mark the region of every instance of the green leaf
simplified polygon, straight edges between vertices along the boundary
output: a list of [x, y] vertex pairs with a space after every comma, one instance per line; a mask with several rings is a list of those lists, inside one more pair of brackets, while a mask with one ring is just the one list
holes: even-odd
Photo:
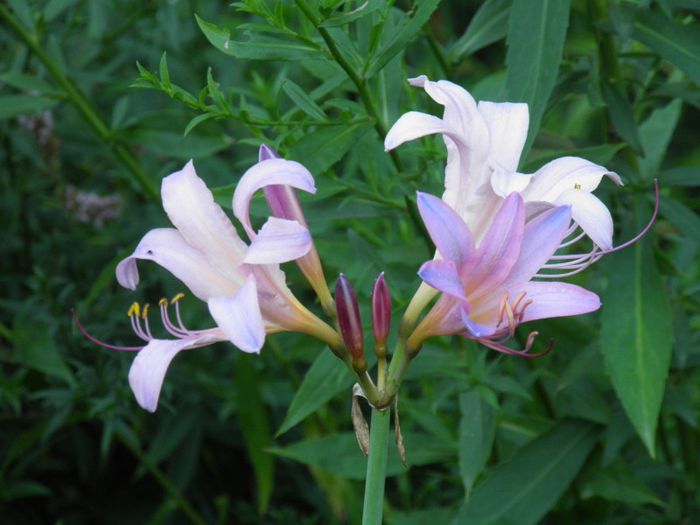
[[289, 157], [303, 163], [314, 174], [319, 174], [327, 170], [342, 158], [370, 128], [370, 124], [360, 123], [359, 124], [321, 128], [306, 135], [289, 149]]
[[407, 44], [415, 38], [430, 18], [439, 5], [440, 0], [422, 0], [417, 3], [417, 8], [412, 16], [405, 15], [402, 21], [394, 31], [390, 32], [388, 39], [370, 59], [367, 64], [365, 78], [370, 78], [379, 71], [397, 54], [405, 48]]
[[58, 93], [58, 90], [45, 80], [39, 77], [13, 71], [11, 71], [0, 75], [0, 81], [17, 89], [27, 92], [32, 92], [46, 94]]
[[297, 106], [308, 115], [315, 119], [322, 121], [327, 121], [327, 117], [324, 112], [305, 90], [291, 80], [287, 79], [282, 86], [284, 91]]
[[236, 360], [234, 387], [239, 401], [237, 405], [237, 415], [244, 441], [255, 475], [258, 494], [258, 509], [262, 514], [267, 510], [274, 486], [274, 456], [264, 450], [272, 444], [272, 439], [269, 420], [260, 393], [260, 383], [256, 369], [251, 360], [253, 356], [239, 353]]
[[700, 30], [697, 23], [687, 25], [683, 25], [667, 18], [662, 14], [649, 9], [639, 9], [635, 20], [633, 37], [675, 65], [693, 80], [696, 84], [700, 84]]
[[464, 55], [469, 55], [505, 37], [508, 30], [508, 16], [513, 0], [486, 0], [479, 8], [471, 20], [464, 34], [454, 43], [449, 52], [450, 62], [456, 62]]
[[594, 445], [598, 434], [593, 425], [573, 420], [564, 420], [552, 429], [519, 450], [511, 460], [495, 468], [482, 483], [476, 486], [468, 503], [463, 506], [453, 523], [474, 525], [503, 524], [534, 525], [547, 513], [574, 479]]
[[668, 146], [678, 122], [681, 112], [682, 100], [676, 100], [664, 107], [653, 112], [651, 116], [639, 127], [639, 133], [645, 157], [639, 160], [640, 173], [644, 179], [649, 180], [658, 177], [658, 173], [666, 154]]
[[167, 53], [163, 52], [160, 60], [159, 67], [160, 80], [162, 85], [166, 88], [170, 86], [170, 76], [167, 61]]
[[[648, 235], [634, 245], [611, 257], [609, 285], [603, 301], [601, 341], [603, 356], [615, 390], [629, 418], [651, 455], [655, 455], [655, 433], [670, 362], [673, 337], [670, 307], [667, 294], [657, 268], [651, 249], [651, 241]], [[640, 230], [649, 217], [648, 205], [639, 197], [635, 202], [636, 218], [636, 231]]]
[[278, 436], [286, 432], [322, 406], [345, 389], [350, 396], [353, 376], [344, 364], [329, 350], [323, 350], [315, 360], [307, 372], [289, 407], [288, 411], [282, 424], [276, 434]]
[[601, 84], [602, 90], [602, 94], [608, 108], [608, 112], [613, 126], [622, 139], [636, 152], [641, 155], [644, 152], [638, 128], [634, 114], [634, 108], [625, 95], [618, 86], [605, 82]]
[[598, 496], [610, 501], [615, 501], [633, 505], [653, 504], [658, 505], [664, 505], [657, 496], [629, 467], [623, 459], [618, 459], [604, 469], [597, 469], [589, 475], [584, 484], [581, 497], [586, 498]]
[[231, 139], [221, 136], [208, 136], [192, 135], [185, 137], [181, 133], [148, 129], [138, 129], [130, 132], [126, 138], [131, 143], [147, 149], [153, 152], [175, 158], [187, 159], [207, 157], [230, 146]]
[[510, 13], [509, 28], [507, 39], [508, 50], [506, 60], [508, 101], [529, 103], [530, 125], [527, 142], [523, 151], [524, 159], [537, 133], [557, 76], [562, 57], [564, 42], [569, 21], [570, 0], [544, 0], [536, 2], [529, 0], [514, 0]]
[[381, 0], [367, 0], [358, 7], [348, 12], [342, 12], [323, 21], [320, 25], [322, 27], [335, 27], [349, 24], [349, 23], [364, 17], [381, 8], [385, 3]]
[[27, 95], [9, 95], [0, 97], [0, 119], [8, 119], [23, 115], [37, 114], [52, 108], [57, 102], [56, 100], [44, 97]]
[[262, 36], [256, 33], [251, 33], [250, 39], [246, 41], [232, 41], [230, 32], [202, 19], [195, 14], [196, 20], [202, 32], [212, 45], [225, 54], [238, 58], [264, 60], [306, 60], [322, 56], [318, 48], [303, 43]]
[[[354, 432], [332, 434], [312, 438], [281, 448], [274, 448], [270, 450], [274, 454], [325, 470], [339, 476], [360, 480], [365, 478], [366, 468], [366, 460], [359, 448]], [[431, 435], [412, 433], [403, 433], [406, 448], [408, 464], [412, 466], [421, 466], [446, 460], [453, 457], [455, 453], [455, 448], [453, 443], [437, 439]], [[394, 446], [390, 446], [387, 467], [387, 476], [393, 476], [406, 471]]]
[[678, 167], [663, 172], [660, 178], [662, 186], [670, 186], [691, 187], [700, 186], [700, 167]]
[[495, 433], [495, 426], [491, 407], [485, 403], [477, 392], [472, 392], [460, 394], [459, 400], [461, 415], [459, 427], [459, 464], [460, 472], [467, 496], [469, 497], [475, 481], [485, 466], [490, 455]]
[[679, 229], [684, 237], [697, 243], [700, 244], [700, 219], [694, 211], [680, 201], [672, 198], [664, 196], [660, 202], [660, 208], [661, 214], [669, 220], [675, 227]]
[[206, 113], [197, 116], [190, 120], [190, 121], [185, 128], [183, 135], [185, 137], [199, 125], [204, 122], [208, 120], [217, 116], [216, 114], [212, 113]]

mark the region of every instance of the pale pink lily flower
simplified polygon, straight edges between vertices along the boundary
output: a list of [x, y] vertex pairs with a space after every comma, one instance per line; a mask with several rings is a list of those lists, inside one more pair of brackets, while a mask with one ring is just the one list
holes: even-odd
[[[387, 134], [384, 146], [388, 151], [407, 141], [432, 134], [442, 134], [447, 148], [447, 163], [445, 173], [445, 190], [442, 199], [456, 211], [468, 226], [476, 241], [481, 240], [501, 202], [513, 191], [519, 192], [525, 204], [526, 215], [528, 219], [545, 209], [569, 204], [575, 224], [561, 242], [567, 244], [588, 236], [594, 244], [591, 253], [567, 259], [568, 266], [563, 267], [561, 262], [554, 268], [575, 270], [583, 267], [581, 257], [586, 256], [585, 263], [590, 264], [600, 253], [612, 249], [613, 224], [609, 210], [593, 193], [605, 175], [618, 185], [623, 184], [619, 176], [603, 167], [578, 157], [564, 157], [549, 162], [532, 175], [516, 173], [526, 139], [529, 123], [528, 105], [523, 103], [499, 103], [484, 101], [477, 102], [465, 89], [449, 81], [430, 81], [425, 75], [409, 80], [411, 85], [423, 88], [430, 97], [445, 108], [442, 118], [414, 111], [409, 112], [400, 117]], [[576, 224], [582, 230], [578, 235]]]
[[595, 311], [601, 306], [597, 295], [581, 287], [563, 282], [540, 282], [532, 280], [553, 255], [568, 232], [571, 221], [571, 205], [552, 207], [526, 223], [526, 206], [520, 194], [513, 192], [503, 201], [478, 244], [464, 220], [448, 204], [436, 197], [423, 193], [418, 193], [418, 208], [441, 258], [425, 262], [418, 273], [424, 282], [442, 294], [408, 339], [408, 348], [418, 348], [428, 336], [460, 334], [497, 351], [533, 357], [540, 354], [528, 354], [538, 332], [531, 332], [524, 350], [513, 350], [503, 344], [521, 323], [546, 318], [577, 315]]
[[166, 371], [171, 361], [179, 352], [228, 340], [244, 352], [258, 353], [263, 346], [266, 332], [297, 331], [311, 334], [329, 344], [338, 344], [339, 337], [336, 332], [304, 307], [289, 290], [279, 263], [298, 259], [308, 253], [312, 245], [311, 237], [305, 223], [271, 216], [256, 234], [251, 224], [248, 209], [253, 193], [271, 184], [282, 184], [315, 193], [313, 177], [300, 163], [279, 159], [262, 160], [248, 170], [239, 181], [233, 196], [233, 212], [241, 222], [250, 240], [249, 246], [240, 239], [233, 224], [219, 205], [215, 203], [212, 193], [197, 175], [191, 160], [183, 169], [168, 176], [162, 182], [161, 193], [164, 208], [175, 228], [159, 228], [147, 232], [132, 254], [117, 265], [116, 274], [119, 284], [133, 290], [138, 285], [139, 277], [136, 261], [140, 259], [154, 261], [183, 282], [195, 296], [206, 303], [216, 326], [210, 329], [190, 330], [183, 325], [179, 310], [178, 296], [175, 300], [176, 322], [169, 317], [167, 300], [160, 301], [160, 309], [164, 327], [175, 339], [160, 339], [153, 337], [147, 318], [147, 307], [141, 312], [136, 304], [129, 313], [134, 331], [146, 344], [142, 347], [120, 347], [99, 342], [78, 325], [90, 339], [110, 349], [139, 351], [129, 371], [129, 382], [139, 404], [148, 411], [155, 411]]

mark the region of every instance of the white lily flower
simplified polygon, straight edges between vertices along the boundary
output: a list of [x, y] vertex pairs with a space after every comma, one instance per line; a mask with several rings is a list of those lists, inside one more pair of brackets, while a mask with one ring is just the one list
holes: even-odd
[[571, 206], [573, 220], [595, 244], [594, 250], [603, 251], [612, 249], [613, 224], [609, 209], [592, 193], [605, 175], [618, 185], [623, 184], [619, 176], [603, 167], [577, 157], [564, 157], [550, 162], [531, 175], [518, 173], [517, 169], [526, 139], [529, 122], [528, 104], [516, 103], [477, 102], [466, 90], [449, 81], [431, 81], [424, 75], [408, 81], [414, 86], [423, 88], [430, 97], [445, 108], [442, 118], [418, 112], [409, 112], [400, 117], [387, 134], [385, 147], [388, 151], [407, 141], [432, 134], [442, 134], [447, 148], [447, 163], [445, 173], [445, 190], [442, 199], [458, 213], [473, 233], [476, 241], [480, 241], [502, 201], [513, 191], [520, 193], [525, 205], [527, 215], [530, 219], [548, 208], [565, 205]]

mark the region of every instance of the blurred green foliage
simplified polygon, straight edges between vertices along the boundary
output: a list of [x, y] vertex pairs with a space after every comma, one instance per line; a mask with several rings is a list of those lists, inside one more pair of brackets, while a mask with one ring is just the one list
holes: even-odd
[[[520, 169], [529, 172], [555, 156], [576, 155], [608, 166], [624, 177], [624, 189], [602, 184], [599, 192], [613, 210], [618, 238], [630, 238], [650, 216], [653, 178], [662, 184], [662, 212], [652, 232], [634, 247], [608, 258], [572, 280], [602, 295], [605, 307], [597, 314], [533, 324], [543, 339], [556, 338], [555, 352], [536, 363], [497, 355], [458, 338], [432, 341], [411, 366], [399, 399], [409, 471], [391, 456], [385, 513], [389, 524], [488, 523], [696, 523], [700, 521], [699, 476], [700, 347], [699, 343], [700, 147], [697, 143], [700, 100], [700, 5], [692, 0], [436, 1], [248, 0], [231, 5], [205, 1], [63, 0], [9, 0], [0, 5], [0, 221], [2, 225], [0, 321], [0, 522], [9, 524], [166, 523], [309, 524], [358, 523], [365, 462], [350, 431], [350, 376], [326, 349], [305, 337], [283, 334], [270, 337], [260, 357], [241, 354], [225, 343], [175, 359], [155, 416], [138, 409], [125, 380], [131, 356], [96, 348], [73, 330], [69, 310], [75, 307], [90, 330], [104, 341], [130, 343], [126, 310], [133, 300], [154, 302], [182, 291], [179, 284], [154, 266], [144, 270], [144, 283], [136, 294], [118, 289], [112, 271], [147, 229], [166, 224], [156, 193], [160, 179], [192, 158], [222, 205], [230, 209], [232, 188], [264, 142], [308, 166], [317, 179], [318, 194], [301, 198], [329, 279], [344, 271], [360, 295], [365, 314], [373, 278], [385, 270], [396, 308], [404, 307], [419, 282], [415, 271], [433, 252], [416, 221], [414, 190], [441, 193], [445, 148], [433, 137], [385, 154], [382, 136], [404, 110], [440, 111], [404, 79], [423, 74], [460, 83], [479, 99], [528, 101], [532, 112], [531, 148]], [[186, 323], [207, 326], [206, 310], [189, 297], [183, 302]], [[308, 304], [314, 297], [296, 269], [287, 266], [290, 287]], [[266, 211], [261, 200], [252, 207], [259, 220]]]

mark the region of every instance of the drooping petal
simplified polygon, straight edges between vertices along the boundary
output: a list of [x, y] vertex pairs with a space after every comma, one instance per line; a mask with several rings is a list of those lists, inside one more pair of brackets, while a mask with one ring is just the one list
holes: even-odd
[[499, 196], [503, 198], [507, 197], [510, 193], [515, 192], [522, 193], [532, 180], [532, 175], [508, 171], [497, 166], [494, 166], [494, 171], [491, 177], [491, 186], [494, 192]]
[[517, 262], [513, 267], [504, 285], [526, 282], [530, 280], [552, 256], [559, 246], [568, 229], [571, 219], [571, 210], [569, 206], [562, 206], [550, 209], [540, 214], [526, 224], [523, 236], [522, 247]]
[[296, 221], [270, 217], [252, 241], [247, 251], [243, 262], [250, 264], [276, 264], [300, 258], [308, 252], [312, 245], [311, 235], [307, 229]]
[[554, 202], [565, 191], [575, 189], [590, 192], [596, 189], [603, 176], [607, 176], [617, 184], [622, 184], [619, 176], [603, 167], [581, 158], [575, 157], [562, 157], [546, 164], [534, 174], [531, 182], [523, 192], [523, 198], [527, 201], [539, 201]]
[[562, 282], [529, 282], [524, 284], [511, 287], [510, 291], [511, 297], [515, 297], [522, 292], [526, 293], [525, 300], [533, 301], [525, 310], [522, 322], [548, 318], [578, 315], [588, 313], [599, 309], [601, 304], [599, 298], [596, 294], [576, 285]]
[[152, 412], [156, 410], [165, 375], [172, 360], [179, 352], [190, 346], [191, 341], [186, 339], [168, 340], [153, 339], [137, 354], [130, 368], [128, 376], [129, 383], [139, 405], [146, 410]]
[[471, 233], [464, 222], [451, 207], [444, 203], [441, 199], [427, 193], [417, 192], [417, 202], [419, 211], [429, 233], [438, 250], [444, 259], [453, 261], [458, 269], [470, 257], [474, 249]]
[[234, 296], [216, 297], [209, 299], [208, 304], [210, 313], [225, 336], [237, 347], [241, 350], [248, 353], [258, 353], [264, 344], [265, 336], [265, 328], [258, 300], [255, 279], [251, 276]]
[[384, 144], [385, 150], [388, 151], [397, 147], [405, 142], [429, 135], [438, 133], [449, 134], [451, 130], [446, 126], [443, 120], [435, 116], [413, 111], [411, 111], [402, 115], [394, 124], [388, 132]]
[[497, 103], [485, 101], [480, 101], [477, 106], [488, 128], [490, 140], [490, 152], [489, 157], [492, 162], [511, 172], [515, 172], [518, 166], [523, 147], [526, 141], [529, 123], [529, 114], [528, 105], [524, 103]]
[[495, 216], [481, 243], [463, 272], [470, 279], [470, 297], [477, 297], [492, 290], [505, 280], [518, 258], [521, 248], [524, 229], [524, 205], [522, 199], [518, 193], [512, 193], [503, 202]]
[[268, 185], [286, 185], [314, 194], [316, 190], [313, 177], [309, 171], [300, 163], [277, 158], [273, 158], [257, 163], [246, 171], [240, 180], [235, 190], [233, 198], [233, 212], [244, 227], [251, 240], [256, 236], [252, 227], [249, 214], [249, 205], [254, 193]]
[[431, 260], [423, 264], [419, 270], [418, 273], [422, 280], [432, 287], [444, 293], [464, 301], [467, 300], [463, 284], [460, 279], [459, 273], [455, 264], [452, 260]]
[[592, 241], [605, 250], [612, 248], [613, 222], [609, 209], [597, 197], [590, 193], [576, 189], [563, 192], [555, 201], [555, 205], [570, 205], [572, 217], [579, 225]]
[[239, 237], [232, 223], [221, 208], [215, 201], [211, 192], [197, 175], [191, 160], [181, 171], [172, 174], [162, 180], [161, 192], [164, 208], [171, 221], [189, 244], [204, 255], [220, 272], [241, 285], [244, 277], [237, 269], [244, 255], [246, 247]]
[[116, 268], [117, 281], [126, 288], [134, 290], [139, 283], [139, 276], [136, 259], [152, 260], [167, 270], [184, 283], [197, 298], [206, 301], [209, 297], [225, 294], [233, 294], [237, 289], [237, 285], [225, 276], [216, 268], [212, 266], [202, 253], [188, 244], [177, 230], [170, 228], [162, 228], [149, 231], [142, 239], [136, 248], [133, 254], [121, 261]]

